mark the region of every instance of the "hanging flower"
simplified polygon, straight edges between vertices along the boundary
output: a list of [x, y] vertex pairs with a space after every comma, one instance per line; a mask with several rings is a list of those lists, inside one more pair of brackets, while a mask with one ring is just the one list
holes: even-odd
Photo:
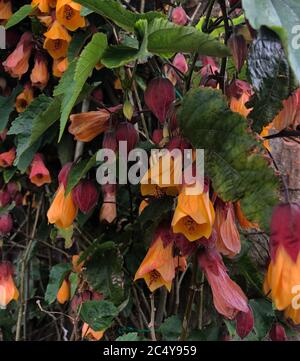
[[57, 294], [57, 301], [61, 304], [63, 304], [70, 300], [70, 289], [71, 288], [70, 283], [68, 279], [64, 279], [61, 285]]
[[33, 86], [38, 88], [42, 90], [45, 88], [48, 83], [49, 79], [49, 74], [47, 66], [47, 61], [45, 57], [39, 53], [37, 53], [35, 57], [35, 63], [30, 78]]
[[155, 156], [151, 156], [150, 161], [150, 167], [143, 177], [141, 181], [141, 194], [144, 196], [153, 196], [157, 198], [162, 197], [166, 195], [174, 196], [178, 194], [178, 185], [182, 183], [180, 179], [182, 172], [181, 157], [172, 157], [169, 151], [165, 153], [157, 159]]
[[73, 255], [72, 258], [72, 264], [73, 272], [78, 273], [80, 273], [82, 270], [84, 263], [84, 261], [83, 261], [79, 263], [78, 262], [80, 259], [81, 255], [80, 254], [78, 255]]
[[248, 312], [239, 312], [236, 317], [236, 329], [237, 333], [241, 339], [243, 339], [248, 336], [253, 329], [254, 327], [254, 319], [253, 312], [250, 306], [248, 308]]
[[61, 78], [64, 72], [67, 70], [68, 66], [68, 61], [67, 57], [65, 58], [53, 59], [53, 61], [52, 72], [55, 77]]
[[12, 216], [8, 213], [0, 215], [0, 235], [2, 236], [10, 233], [13, 227], [13, 221]]
[[240, 98], [232, 97], [230, 101], [230, 109], [234, 112], [236, 112], [240, 114], [245, 117], [247, 117], [251, 111], [252, 110], [246, 107], [246, 103], [250, 100], [250, 95], [248, 92], [244, 92], [241, 96]]
[[221, 200], [217, 200], [216, 205], [216, 214], [215, 227], [217, 234], [217, 241], [216, 246], [219, 252], [225, 256], [233, 257], [240, 253], [241, 249], [240, 235], [235, 222], [235, 218], [233, 205], [230, 203], [225, 204]]
[[81, 27], [81, 28], [85, 26], [85, 19], [84, 17], [80, 15], [81, 7], [82, 6], [78, 4], [71, 0], [57, 0], [56, 12], [56, 16], [57, 20], [69, 30], [74, 31]]
[[205, 274], [205, 275], [212, 290], [214, 306], [218, 312], [230, 320], [234, 319], [239, 312], [247, 313], [249, 311], [248, 306], [247, 298], [239, 286], [233, 281], [229, 277], [225, 266], [219, 253], [214, 249], [206, 249], [199, 257], [199, 264]]
[[185, 10], [180, 6], [174, 9], [172, 13], [172, 22], [178, 25], [184, 25], [186, 24], [188, 19]]
[[69, 128], [69, 132], [74, 136], [76, 140], [79, 140], [84, 142], [88, 142], [92, 140], [97, 136], [101, 134], [109, 129], [109, 120], [112, 113], [116, 112], [122, 108], [122, 106], [115, 106], [117, 107], [108, 108], [108, 110], [104, 109], [88, 112], [70, 115], [71, 124]]
[[81, 212], [85, 213], [89, 213], [96, 205], [98, 198], [98, 194], [97, 189], [95, 186], [94, 182], [93, 182], [89, 180], [83, 180], [74, 188], [72, 192], [73, 200], [75, 204], [79, 208]]
[[163, 228], [156, 232], [154, 240], [151, 245], [143, 261], [140, 266], [135, 275], [134, 281], [143, 278], [151, 292], [153, 292], [160, 287], [165, 286], [169, 292], [171, 290], [172, 282], [175, 276], [175, 270], [180, 263], [181, 263], [178, 259], [178, 257], [174, 257], [173, 251], [174, 243], [168, 239], [167, 243], [164, 236], [165, 231]]
[[22, 36], [17, 45], [16, 48], [8, 57], [3, 63], [4, 68], [12, 77], [20, 79], [28, 70], [29, 66], [29, 59], [32, 51], [33, 43], [32, 34], [29, 32], [25, 32]]
[[172, 225], [174, 233], [181, 233], [190, 241], [195, 241], [203, 237], [208, 239], [211, 235], [215, 217], [214, 207], [209, 198], [209, 194], [206, 190], [198, 195], [194, 195], [188, 190], [195, 186], [193, 185], [184, 185], [178, 197], [178, 203], [172, 221]]
[[271, 260], [265, 280], [264, 287], [265, 294], [269, 295], [272, 299], [275, 305], [278, 310], [283, 310], [290, 306], [294, 297], [293, 288], [300, 284], [300, 259], [299, 255], [300, 249], [300, 205], [293, 203], [289, 204], [281, 204], [274, 209], [272, 218], [271, 227], [270, 242]]
[[67, 177], [71, 166], [68, 162], [62, 169], [59, 175], [59, 186], [55, 196], [49, 209], [47, 215], [49, 223], [54, 224], [60, 228], [67, 228], [71, 226], [77, 214], [78, 209], [76, 205], [74, 204], [71, 191], [68, 195], [65, 195], [65, 189], [67, 181]]
[[11, 0], [0, 0], [0, 21], [3, 20], [9, 20], [12, 15], [12, 7]]
[[95, 331], [86, 323], [84, 323], [82, 327], [82, 336], [83, 340], [85, 338], [92, 341], [98, 341], [103, 338], [103, 337], [105, 330], [101, 331]]
[[42, 155], [40, 153], [36, 153], [38, 154], [35, 154], [34, 158], [31, 164], [31, 168], [29, 177], [31, 182], [37, 186], [40, 187], [44, 185], [45, 184], [51, 183], [51, 177], [49, 171], [46, 167], [44, 163]]
[[272, 327], [269, 333], [269, 338], [270, 336], [271, 341], [277, 341], [275, 342], [283, 341], [287, 341], [287, 336], [285, 330], [285, 329], [281, 324], [277, 323], [275, 323]]
[[66, 57], [69, 44], [71, 40], [71, 36], [69, 35], [67, 30], [57, 21], [54, 21], [54, 22], [48, 31], [44, 34], [45, 38], [46, 38], [43, 46], [48, 52], [52, 57], [53, 59], [57, 59], [61, 58]]
[[102, 186], [103, 196], [103, 203], [101, 208], [99, 217], [100, 221], [101, 222], [105, 222], [110, 224], [113, 223], [117, 216], [116, 199], [116, 186], [114, 185], [104, 185]]
[[5, 309], [8, 304], [13, 300], [17, 301], [19, 297], [19, 293], [15, 285], [13, 278], [13, 268], [12, 266], [9, 262], [3, 261], [1, 262], [0, 263], [0, 307], [1, 309]]
[[0, 167], [5, 168], [11, 167], [12, 166], [16, 156], [16, 152], [15, 148], [13, 148], [8, 151], [3, 153], [0, 153]]
[[33, 101], [34, 97], [33, 89], [29, 83], [28, 83], [24, 86], [24, 90], [16, 97], [16, 104], [15, 104], [17, 112], [20, 113], [24, 112], [29, 104]]

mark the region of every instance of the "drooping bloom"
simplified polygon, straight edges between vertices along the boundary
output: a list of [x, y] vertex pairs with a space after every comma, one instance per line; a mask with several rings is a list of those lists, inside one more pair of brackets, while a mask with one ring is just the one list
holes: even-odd
[[73, 255], [72, 258], [72, 262], [73, 272], [78, 273], [80, 273], [82, 270], [84, 263], [84, 261], [83, 261], [79, 263], [78, 262], [80, 259], [81, 255], [80, 254], [78, 255]]
[[29, 104], [33, 101], [34, 97], [33, 89], [29, 83], [28, 83], [24, 86], [24, 90], [16, 97], [16, 104], [15, 104], [17, 112], [20, 113], [24, 112]]
[[61, 304], [63, 304], [70, 300], [70, 283], [68, 279], [64, 279], [61, 285], [57, 294], [57, 301]]
[[150, 162], [150, 167], [143, 177], [141, 181], [141, 194], [144, 196], [153, 196], [157, 198], [162, 197], [166, 195], [174, 196], [178, 194], [178, 185], [181, 184], [182, 166], [180, 157], [172, 157], [170, 152], [165, 152], [158, 159], [151, 155]]
[[250, 100], [250, 95], [248, 92], [244, 92], [241, 96], [240, 98], [232, 97], [230, 101], [230, 109], [234, 112], [236, 112], [240, 114], [245, 117], [247, 117], [251, 111], [252, 110], [246, 107], [246, 103]]
[[53, 59], [53, 63], [52, 70], [54, 76], [60, 78], [62, 77], [63, 73], [67, 70], [68, 66], [68, 61], [67, 57], [65, 58]]
[[0, 167], [4, 168], [8, 168], [8, 167], [12, 166], [12, 165], [14, 161], [16, 156], [16, 152], [15, 148], [13, 148], [6, 152], [0, 153]]
[[98, 198], [98, 192], [95, 186], [94, 182], [93, 182], [89, 180], [83, 180], [74, 188], [72, 192], [73, 200], [75, 204], [79, 208], [81, 212], [85, 213], [89, 213], [95, 206], [97, 202]]
[[69, 30], [74, 31], [81, 27], [85, 27], [85, 19], [84, 17], [80, 15], [81, 5], [78, 4], [71, 0], [59, 0], [57, 1], [56, 12], [56, 16], [57, 20]]
[[42, 90], [45, 88], [48, 83], [49, 79], [49, 74], [47, 66], [47, 61], [44, 56], [39, 53], [35, 56], [35, 62], [34, 67], [31, 73], [30, 78], [33, 86], [38, 88]]
[[40, 187], [45, 184], [51, 183], [51, 177], [49, 171], [46, 167], [44, 163], [43, 158], [41, 154], [37, 153], [34, 157], [34, 158], [31, 164], [31, 168], [29, 177], [31, 182], [37, 186]]
[[2, 261], [4, 262], [0, 262], [0, 307], [1, 309], [5, 309], [8, 304], [13, 300], [18, 300], [19, 296], [19, 293], [15, 285], [13, 278], [13, 269], [12, 265], [8, 262]]
[[3, 63], [4, 68], [12, 77], [20, 79], [28, 70], [29, 66], [29, 60], [31, 53], [33, 45], [32, 38], [32, 34], [29, 32], [25, 32], [22, 36], [17, 45], [16, 48], [8, 57]]
[[217, 234], [217, 241], [216, 246], [219, 252], [224, 255], [229, 257], [233, 257], [240, 253], [241, 249], [240, 235], [235, 222], [235, 218], [233, 205], [230, 203], [225, 204], [221, 200], [217, 200], [216, 205], [216, 214], [215, 227]]
[[71, 40], [71, 36], [69, 35], [67, 30], [56, 20], [52, 25], [50, 29], [44, 34], [45, 38], [45, 41], [43, 46], [48, 52], [52, 57], [53, 59], [57, 59], [61, 58], [66, 57], [67, 53], [68, 46]]
[[290, 204], [281, 204], [274, 209], [272, 218], [271, 227], [270, 242], [271, 260], [265, 280], [264, 287], [265, 294], [269, 295], [272, 299], [275, 305], [278, 310], [283, 310], [291, 306], [293, 298], [295, 297], [294, 291], [294, 287], [300, 284], [300, 259], [299, 255], [300, 251], [300, 206], [294, 202]]
[[0, 21], [4, 20], [8, 20], [12, 15], [12, 7], [11, 0], [0, 0]]
[[101, 134], [109, 129], [109, 121], [111, 114], [120, 110], [122, 106], [117, 106], [107, 109], [109, 110], [103, 109], [96, 111], [74, 114], [70, 116], [71, 125], [69, 127], [69, 131], [76, 139], [84, 142], [88, 142], [92, 140], [97, 136]]
[[178, 25], [184, 25], [186, 24], [188, 19], [185, 10], [180, 6], [174, 9], [172, 13], [172, 22], [173, 22]]
[[185, 57], [182, 53], [178, 53], [174, 58], [172, 63], [173, 67], [166, 65], [165, 68], [166, 76], [174, 86], [175, 86], [178, 80], [180, 79], [179, 76], [174, 68], [174, 67], [179, 70], [182, 74], [186, 74], [188, 71], [188, 65]]
[[205, 274], [205, 275], [212, 290], [214, 306], [219, 313], [229, 319], [233, 320], [240, 311], [246, 313], [249, 311], [247, 298], [242, 290], [235, 282], [230, 279], [220, 254], [214, 249], [206, 249], [199, 257], [199, 264]]
[[60, 228], [67, 228], [71, 226], [77, 214], [78, 209], [76, 205], [74, 204], [71, 191], [68, 195], [65, 195], [65, 189], [67, 181], [67, 176], [70, 169], [70, 165], [68, 162], [62, 169], [59, 175], [59, 186], [55, 196], [49, 209], [47, 215], [49, 223], [54, 224]]
[[103, 337], [105, 330], [101, 331], [95, 331], [86, 323], [84, 323], [82, 327], [82, 336], [83, 340], [85, 338], [92, 341], [98, 341], [103, 338]]
[[103, 203], [101, 208], [99, 218], [101, 223], [102, 222], [109, 223], [109, 224], [113, 223], [117, 216], [116, 197], [116, 185], [112, 185], [108, 184], [102, 186], [103, 198]]
[[151, 292], [153, 292], [160, 287], [165, 286], [169, 292], [171, 290], [172, 282], [175, 276], [175, 271], [178, 266], [184, 268], [185, 264], [179, 259], [183, 257], [174, 257], [174, 242], [168, 237], [166, 237], [164, 228], [157, 230], [154, 239], [144, 259], [136, 273], [134, 280], [137, 280], [143, 278]]
[[116, 131], [116, 138], [117, 142], [121, 142], [122, 141], [127, 143], [127, 150], [128, 154], [132, 149], [134, 149], [138, 141], [138, 135], [137, 131], [131, 123], [127, 122], [122, 122], [118, 124]]
[[0, 235], [2, 236], [10, 233], [13, 227], [13, 220], [11, 214], [8, 213], [0, 215]]
[[235, 202], [234, 205], [235, 214], [240, 226], [244, 229], [248, 229], [259, 228], [259, 226], [249, 221], [244, 214], [241, 208], [240, 202], [238, 201], [239, 202]]
[[56, 0], [32, 0], [32, 6], [38, 6], [39, 10], [44, 13], [48, 13], [50, 10], [50, 8], [54, 8], [56, 4]]
[[178, 197], [178, 203], [172, 221], [172, 225], [174, 233], [182, 233], [190, 241], [196, 241], [203, 237], [208, 239], [211, 235], [213, 226], [215, 219], [215, 213], [213, 205], [209, 198], [209, 193], [205, 190], [201, 193], [197, 195], [192, 194], [188, 190], [195, 185], [184, 185]]

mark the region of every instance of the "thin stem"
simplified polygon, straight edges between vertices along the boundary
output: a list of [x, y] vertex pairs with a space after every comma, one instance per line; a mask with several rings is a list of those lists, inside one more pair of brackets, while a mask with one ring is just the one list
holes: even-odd
[[198, 316], [198, 329], [201, 330], [202, 330], [203, 326], [203, 317], [204, 299], [204, 286], [205, 276], [203, 272], [202, 274], [201, 280], [200, 293], [199, 311]]
[[155, 310], [156, 312], [154, 298], [154, 293], [155, 292], [151, 293], [150, 297], [151, 311], [151, 315], [149, 327], [151, 333], [151, 337], [152, 341], [156, 341], [155, 326]]
[[[221, 8], [224, 21], [225, 33], [225, 37], [224, 41], [225, 45], [227, 44], [230, 34], [230, 27], [228, 19], [226, 4], [225, 0], [219, 0], [219, 1]], [[222, 62], [220, 72], [220, 79], [219, 84], [220, 82], [220, 87], [222, 90], [224, 94], [225, 92], [225, 81], [226, 73], [227, 61], [227, 57], [222, 58]]]

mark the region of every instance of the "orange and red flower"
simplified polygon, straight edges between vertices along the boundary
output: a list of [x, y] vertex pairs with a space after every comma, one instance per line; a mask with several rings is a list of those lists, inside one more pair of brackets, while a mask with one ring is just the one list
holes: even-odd
[[242, 290], [235, 282], [230, 279], [220, 254], [214, 249], [206, 249], [199, 257], [199, 264], [203, 271], [212, 289], [214, 306], [219, 313], [231, 320], [235, 318], [240, 311], [245, 313], [249, 312], [247, 298]]
[[0, 308], [6, 308], [7, 305], [13, 300], [18, 300], [19, 296], [19, 293], [15, 285], [13, 278], [13, 269], [12, 265], [8, 262], [3, 261], [5, 262], [0, 262]]
[[57, 296], [57, 301], [61, 304], [63, 304], [70, 300], [70, 296], [71, 291], [70, 288], [71, 288], [70, 283], [68, 279], [64, 279], [58, 291]]
[[39, 187], [40, 187], [45, 184], [50, 183], [51, 183], [51, 177], [48, 169], [47, 169], [45, 165], [41, 154], [37, 153], [34, 157], [34, 158], [31, 164], [31, 168], [29, 177], [31, 182]]
[[109, 223], [109, 224], [113, 223], [117, 216], [116, 194], [116, 186], [114, 185], [104, 185], [102, 186], [103, 196], [103, 203], [101, 208], [99, 218], [101, 223], [102, 222]]
[[32, 88], [30, 84], [28, 83], [24, 86], [24, 90], [16, 97], [16, 104], [15, 104], [17, 112], [20, 113], [24, 112], [29, 104], [33, 101], [34, 97], [34, 93]]
[[84, 323], [82, 327], [82, 336], [83, 340], [85, 338], [91, 341], [98, 341], [103, 338], [103, 337], [105, 330], [101, 331], [95, 331], [86, 323]]
[[56, 0], [32, 0], [32, 6], [38, 6], [38, 8], [41, 12], [46, 13], [48, 13], [49, 12], [51, 8], [55, 8], [56, 4]]
[[5, 168], [11, 167], [12, 166], [16, 156], [16, 152], [15, 148], [11, 148], [10, 150], [6, 152], [0, 153], [0, 167]]
[[84, 17], [80, 15], [81, 7], [81, 5], [80, 5], [75, 2], [71, 0], [59, 0], [57, 1], [56, 10], [56, 16], [57, 20], [69, 30], [74, 31], [85, 26], [85, 19]]
[[32, 70], [30, 78], [33, 86], [38, 88], [42, 90], [47, 86], [49, 79], [49, 74], [47, 66], [47, 61], [44, 56], [38, 53], [35, 57], [35, 62], [34, 67]]
[[29, 60], [32, 50], [33, 45], [32, 38], [32, 34], [29, 32], [25, 32], [22, 36], [15, 49], [8, 57], [3, 63], [5, 69], [12, 77], [20, 79], [28, 70], [29, 66]]
[[54, 22], [50, 28], [44, 35], [46, 39], [43, 46], [45, 50], [46, 49], [53, 59], [57, 59], [66, 57], [69, 44], [71, 40], [71, 37], [68, 32], [58, 21], [54, 21]]

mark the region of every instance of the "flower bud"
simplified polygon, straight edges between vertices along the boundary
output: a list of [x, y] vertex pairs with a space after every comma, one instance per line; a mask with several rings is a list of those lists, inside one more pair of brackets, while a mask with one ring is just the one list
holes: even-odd
[[112, 152], [116, 152], [118, 148], [115, 131], [109, 130], [104, 133], [104, 136], [102, 144], [102, 149], [108, 149], [114, 151]]
[[7, 185], [7, 191], [10, 195], [12, 199], [13, 198], [16, 196], [17, 192], [19, 192], [21, 189], [20, 184], [16, 182], [12, 181], [10, 181]]
[[2, 236], [7, 234], [10, 233], [13, 227], [13, 223], [12, 216], [8, 213], [0, 216], [0, 235], [2, 235]]
[[173, 64], [181, 73], [186, 74], [188, 71], [188, 65], [186, 60], [183, 54], [179, 53], [174, 57]]
[[68, 162], [70, 163], [66, 163], [62, 168], [58, 176], [59, 184], [63, 183], [65, 189], [67, 185], [68, 176], [70, 171], [73, 164], [72, 162]]
[[14, 271], [12, 266], [9, 262], [3, 261], [4, 262], [0, 262], [0, 309], [5, 309], [8, 304], [13, 300], [18, 300], [19, 294], [19, 293], [15, 285], [13, 278], [13, 271]]
[[249, 311], [247, 312], [239, 312], [236, 317], [236, 331], [240, 338], [243, 339], [249, 335], [249, 334], [252, 330], [254, 326], [254, 319], [252, 310], [249, 306]]
[[8, 205], [11, 201], [11, 197], [8, 191], [0, 191], [0, 207], [4, 207]]
[[64, 304], [66, 302], [70, 299], [70, 283], [68, 279], [64, 279], [61, 285], [57, 294], [57, 300], [60, 304]]
[[172, 22], [178, 25], [184, 25], [186, 24], [188, 19], [185, 10], [181, 7], [177, 7], [173, 10], [172, 15]]
[[159, 144], [162, 141], [163, 137], [163, 133], [162, 129], [156, 129], [153, 131], [152, 138], [152, 139], [155, 144]]
[[43, 158], [41, 154], [37, 153], [38, 154], [35, 154], [34, 158], [31, 164], [31, 168], [29, 177], [31, 182], [32, 183], [39, 187], [40, 187], [45, 184], [50, 183], [51, 183], [51, 179], [49, 171], [46, 167], [44, 163]]
[[233, 59], [237, 72], [240, 72], [244, 64], [248, 54], [248, 49], [247, 44], [243, 36], [242, 35], [232, 34], [228, 41], [228, 45], [232, 53]]
[[98, 193], [95, 185], [92, 181], [88, 180], [83, 180], [73, 189], [72, 194], [73, 200], [75, 204], [79, 208], [82, 213], [89, 213], [95, 206], [97, 202], [98, 198]]
[[134, 149], [138, 141], [138, 134], [136, 130], [132, 124], [128, 122], [123, 122], [118, 124], [116, 132], [116, 138], [117, 142], [124, 141], [128, 142], [127, 143], [127, 150], [128, 154], [132, 149]]
[[287, 336], [284, 328], [281, 324], [277, 323], [273, 325], [269, 333], [269, 338], [270, 336], [271, 341], [287, 341]]
[[11, 167], [12, 166], [16, 156], [16, 152], [15, 148], [13, 148], [9, 150], [9, 151], [1, 153], [0, 156], [0, 167], [5, 168]]
[[171, 108], [172, 103], [174, 102], [176, 98], [175, 93], [175, 89], [171, 82], [167, 79], [161, 78], [156, 78], [151, 80], [146, 89], [145, 94], [145, 102], [148, 107], [161, 123], [164, 123]]

